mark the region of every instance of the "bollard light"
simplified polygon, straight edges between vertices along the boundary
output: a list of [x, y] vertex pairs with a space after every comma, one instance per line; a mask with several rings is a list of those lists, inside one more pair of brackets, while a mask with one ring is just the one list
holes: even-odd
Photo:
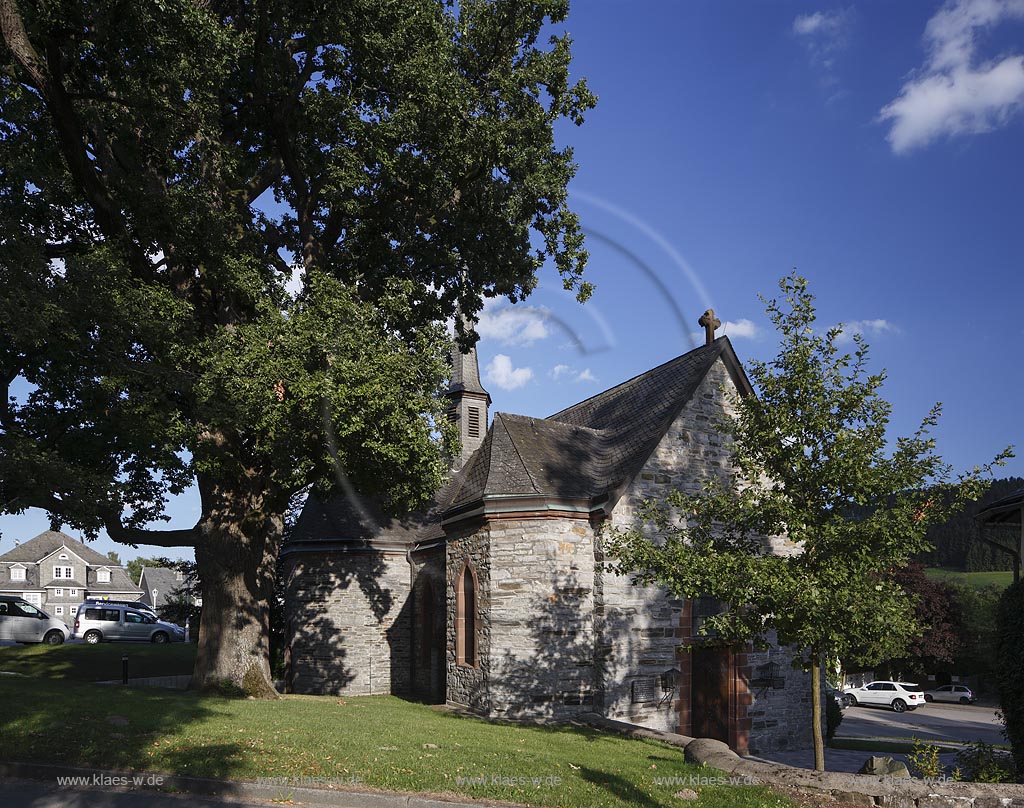
[[129, 658], [126, 654], [122, 656], [122, 685], [128, 685], [128, 662]]

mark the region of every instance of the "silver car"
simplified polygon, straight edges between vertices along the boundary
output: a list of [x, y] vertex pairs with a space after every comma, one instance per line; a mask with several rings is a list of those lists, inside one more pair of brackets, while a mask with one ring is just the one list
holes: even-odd
[[974, 703], [975, 699], [973, 692], [969, 687], [962, 685], [945, 685], [925, 692], [924, 697], [927, 702], [947, 702], [963, 704], [970, 704]]
[[37, 607], [17, 596], [0, 596], [0, 640], [28, 643], [43, 642], [52, 645], [62, 644], [71, 635], [67, 625], [61, 621], [48, 615]]
[[121, 604], [92, 602], [83, 604], [79, 607], [74, 626], [74, 637], [84, 639], [89, 645], [105, 641], [128, 641], [162, 643], [184, 641], [184, 629], [174, 624], [161, 621], [137, 609]]

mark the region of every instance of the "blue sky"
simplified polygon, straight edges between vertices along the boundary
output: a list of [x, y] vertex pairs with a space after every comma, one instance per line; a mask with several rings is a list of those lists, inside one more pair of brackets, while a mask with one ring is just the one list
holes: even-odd
[[[771, 2], [622, 2], [578, 0], [564, 28], [574, 36], [574, 74], [585, 76], [600, 102], [582, 127], [559, 126], [560, 142], [573, 145], [579, 170], [572, 187], [572, 200], [588, 234], [589, 276], [598, 289], [584, 307], [562, 290], [553, 270], [544, 270], [540, 287], [523, 305], [490, 305], [481, 324], [480, 364], [496, 410], [543, 417], [691, 349], [703, 309], [715, 308], [741, 359], [772, 357], [777, 345], [757, 294], [773, 295], [778, 279], [794, 268], [810, 279], [823, 327], [843, 321], [866, 334], [875, 366], [890, 373], [884, 394], [894, 404], [893, 435], [911, 432], [936, 400], [946, 410], [936, 434], [940, 451], [958, 470], [986, 462], [1010, 443], [1024, 455], [1024, 434], [1019, 416], [1024, 380], [1017, 361], [1024, 351], [1024, 158], [1024, 0], [834, 4]], [[0, 518], [0, 552], [46, 528], [43, 514]], [[187, 527], [196, 519], [192, 499], [173, 505], [171, 526]], [[103, 538], [95, 546], [130, 558], [137, 552]], [[1000, 473], [1024, 475], [1024, 458], [1014, 458]]]

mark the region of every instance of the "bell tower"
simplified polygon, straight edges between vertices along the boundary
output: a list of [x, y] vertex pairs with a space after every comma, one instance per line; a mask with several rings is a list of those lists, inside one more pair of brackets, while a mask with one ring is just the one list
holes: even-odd
[[464, 354], [457, 344], [452, 347], [450, 383], [447, 393], [449, 418], [458, 426], [462, 448], [460, 454], [452, 458], [452, 471], [458, 471], [481, 445], [487, 432], [490, 395], [481, 385], [477, 353], [475, 346]]

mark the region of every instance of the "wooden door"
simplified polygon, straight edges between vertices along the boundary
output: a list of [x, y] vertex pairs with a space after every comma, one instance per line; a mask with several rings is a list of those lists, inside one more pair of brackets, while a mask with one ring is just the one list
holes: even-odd
[[728, 721], [732, 675], [732, 655], [728, 649], [704, 648], [692, 650], [691, 709], [693, 737], [707, 737], [729, 743], [729, 725]]

